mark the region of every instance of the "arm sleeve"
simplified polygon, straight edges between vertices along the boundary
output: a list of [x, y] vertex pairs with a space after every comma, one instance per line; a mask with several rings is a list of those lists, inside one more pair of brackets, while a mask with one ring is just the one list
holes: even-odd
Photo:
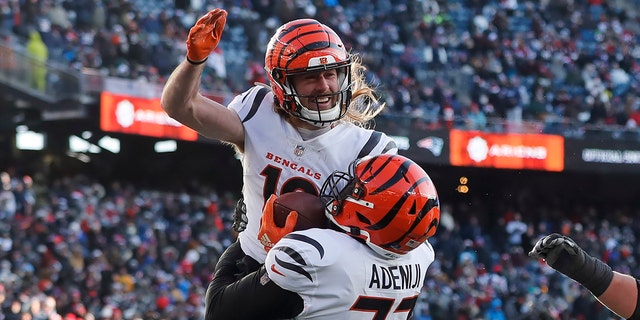
[[285, 290], [270, 280], [264, 266], [237, 281], [235, 274], [238, 270], [230, 264], [218, 264], [213, 278], [206, 293], [205, 310], [205, 320], [224, 319], [230, 320], [239, 319], [276, 319], [293, 318], [303, 310], [303, 299], [296, 293]]

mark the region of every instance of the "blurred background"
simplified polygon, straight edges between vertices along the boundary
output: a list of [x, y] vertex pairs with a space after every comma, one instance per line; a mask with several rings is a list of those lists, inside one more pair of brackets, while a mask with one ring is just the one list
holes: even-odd
[[640, 21], [638, 0], [566, 0], [544, 1], [504, 0], [225, 0], [65, 0], [0, 0], [0, 319], [202, 319], [204, 293], [219, 254], [236, 238], [231, 229], [231, 215], [241, 188], [241, 165], [230, 147], [205, 139], [167, 117], [158, 101], [165, 79], [184, 57], [186, 35], [196, 19], [214, 7], [222, 7], [230, 13], [219, 49], [208, 59], [202, 83], [207, 97], [225, 103], [257, 82], [266, 82], [263, 67], [265, 43], [277, 27], [288, 20], [306, 17], [317, 18], [338, 32], [349, 49], [360, 55], [387, 108], [375, 121], [375, 128], [392, 135], [403, 153], [423, 166], [437, 185], [443, 209], [441, 226], [431, 241], [437, 252], [412, 319], [617, 319], [584, 289], [526, 254], [538, 238], [553, 231], [569, 235], [588, 251], [620, 271], [640, 277], [640, 187], [640, 105], [639, 94]]

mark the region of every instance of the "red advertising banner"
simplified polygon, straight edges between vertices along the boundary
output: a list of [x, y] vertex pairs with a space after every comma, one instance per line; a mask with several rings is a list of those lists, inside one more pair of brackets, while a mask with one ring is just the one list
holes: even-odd
[[503, 169], [522, 169], [539, 170], [560, 172], [564, 170], [564, 137], [556, 135], [536, 134], [507, 134], [485, 133], [478, 131], [472, 131], [450, 130], [450, 160], [452, 165], [457, 166], [489, 167]]
[[109, 92], [102, 92], [100, 102], [100, 128], [104, 131], [147, 136], [194, 141], [198, 139], [198, 133], [170, 118], [161, 107], [159, 98], [142, 98], [116, 94]]

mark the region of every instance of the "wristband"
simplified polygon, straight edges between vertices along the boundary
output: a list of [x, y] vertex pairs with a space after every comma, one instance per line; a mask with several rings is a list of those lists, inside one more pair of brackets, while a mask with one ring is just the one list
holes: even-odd
[[188, 56], [186, 56], [186, 60], [191, 64], [194, 65], [198, 65], [202, 64], [208, 60], [208, 57], [207, 57], [204, 59], [200, 61], [195, 61], [191, 60]]

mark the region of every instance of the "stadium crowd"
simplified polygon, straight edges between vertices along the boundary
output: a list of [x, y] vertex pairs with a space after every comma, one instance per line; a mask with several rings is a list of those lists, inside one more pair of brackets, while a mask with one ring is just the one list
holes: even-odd
[[[0, 319], [202, 319], [204, 294], [214, 265], [222, 251], [236, 236], [231, 230], [231, 217], [236, 198], [233, 193], [202, 184], [179, 190], [161, 189], [153, 190], [116, 180], [104, 182], [85, 175], [63, 176], [50, 181], [43, 170], [27, 175], [14, 167], [1, 172], [0, 212]], [[508, 192], [493, 205], [476, 200], [454, 202], [444, 199], [441, 224], [436, 235], [430, 239], [436, 251], [436, 261], [431, 265], [416, 311], [416, 319], [615, 319], [613, 314], [596, 302], [586, 289], [551, 269], [545, 263], [525, 256], [538, 238], [550, 232], [558, 232], [571, 236], [586, 250], [609, 264], [616, 270], [636, 275], [640, 274], [640, 253], [635, 244], [640, 234], [638, 207], [623, 203], [605, 206], [582, 204], [561, 205], [560, 197], [539, 202], [530, 188], [525, 187], [518, 191], [516, 202]]]
[[264, 49], [268, 38], [281, 23], [295, 18], [315, 17], [339, 32], [347, 47], [360, 54], [369, 69], [370, 80], [379, 85], [388, 107], [387, 114], [409, 116], [424, 121], [426, 125], [438, 125], [454, 120], [482, 129], [492, 125], [486, 118], [506, 119], [518, 123], [525, 119], [554, 124], [549, 130], [564, 130], [578, 126], [597, 128], [603, 126], [634, 129], [640, 122], [639, 81], [640, 29], [638, 0], [626, 1], [516, 1], [465, 0], [447, 1], [425, 0], [379, 1], [357, 0], [347, 1], [275, 0], [159, 1], [146, 0], [88, 1], [41, 0], [34, 1], [2, 0], [0, 4], [0, 30], [14, 38], [15, 43], [26, 43], [31, 31], [37, 30], [49, 51], [49, 61], [61, 62], [76, 69], [93, 67], [105, 75], [163, 83], [170, 72], [185, 55], [185, 35], [198, 17], [214, 7], [223, 7], [229, 11], [227, 28], [218, 52], [209, 59], [203, 87], [229, 96], [245, 90], [256, 81], [266, 82], [263, 69]]
[[[77, 68], [95, 68], [105, 75], [162, 82], [185, 53], [184, 41], [189, 28], [199, 16], [214, 6], [229, 9], [228, 31], [222, 41], [220, 54], [209, 59], [204, 87], [237, 94], [256, 81], [264, 82], [263, 55], [267, 38], [282, 21], [313, 15], [339, 31], [349, 47], [361, 54], [373, 81], [379, 84], [389, 108], [387, 115], [405, 115], [424, 120], [426, 126], [456, 118], [479, 129], [487, 129], [487, 118], [498, 117], [517, 122], [523, 120], [555, 121], [635, 129], [640, 122], [639, 78], [640, 1], [482, 1], [384, 0], [322, 1], [264, 0], [186, 1], [116, 0], [112, 1], [0, 0], [0, 31], [26, 47], [31, 30], [38, 30], [52, 60]], [[229, 230], [235, 195], [203, 186], [192, 190], [155, 191], [113, 181], [106, 184], [81, 175], [48, 181], [38, 174], [4, 168], [0, 193], [0, 319], [201, 319], [204, 294], [216, 256], [236, 237]], [[581, 247], [602, 258], [615, 269], [638, 276], [640, 253], [633, 246], [640, 232], [634, 208], [557, 207], [549, 200], [543, 209], [528, 202], [496, 212], [486, 208], [448, 202], [439, 231], [433, 239], [437, 261], [431, 266], [415, 319], [611, 319], [613, 314], [594, 302], [590, 293], [541, 263], [525, 257], [536, 238], [554, 230], [573, 237]]]

